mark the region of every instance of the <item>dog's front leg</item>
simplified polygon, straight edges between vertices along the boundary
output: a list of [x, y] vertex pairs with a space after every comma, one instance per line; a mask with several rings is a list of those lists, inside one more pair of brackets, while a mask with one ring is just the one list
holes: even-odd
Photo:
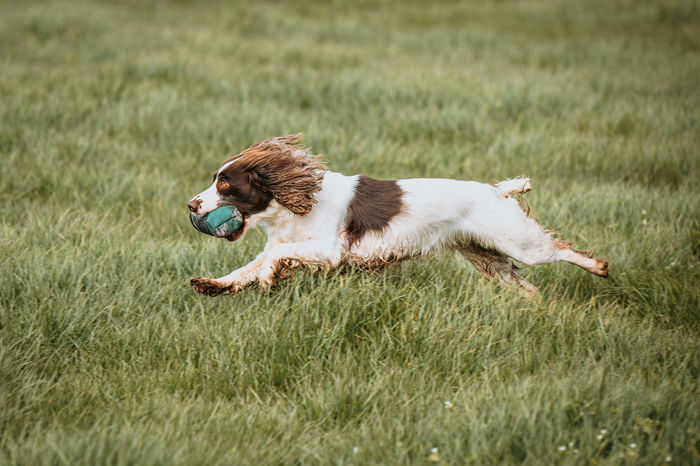
[[202, 277], [194, 278], [190, 279], [190, 283], [198, 293], [210, 296], [216, 296], [223, 293], [235, 294], [242, 292], [244, 288], [257, 282], [257, 276], [264, 260], [265, 252], [262, 252], [251, 262], [227, 275], [215, 279]]
[[258, 283], [264, 289], [270, 289], [286, 271], [296, 267], [304, 266], [321, 267], [336, 267], [341, 261], [340, 249], [337, 244], [333, 244], [326, 241], [306, 241], [304, 242], [278, 244], [260, 253], [255, 260], [225, 276], [216, 279], [200, 277], [191, 279], [190, 284], [201, 294], [209, 296], [216, 296], [223, 293], [234, 294], [242, 292], [245, 287]]
[[257, 280], [262, 289], [268, 289], [275, 285], [278, 279], [286, 277], [286, 272], [292, 269], [300, 267], [326, 267], [330, 268], [337, 267], [341, 261], [341, 249], [338, 244], [326, 241], [311, 240], [303, 242], [280, 244], [271, 248], [265, 253], [258, 273]]

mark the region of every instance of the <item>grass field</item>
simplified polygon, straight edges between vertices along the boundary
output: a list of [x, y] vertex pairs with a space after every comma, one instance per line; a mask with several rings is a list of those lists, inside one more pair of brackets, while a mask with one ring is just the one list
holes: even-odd
[[[691, 464], [700, 462], [700, 185], [700, 6], [694, 1], [336, 2], [67, 2], [3, 2], [0, 11], [0, 464], [561, 464]], [[452, 254], [405, 264], [378, 274], [296, 275], [273, 293], [213, 298], [198, 296], [187, 284], [191, 276], [220, 276], [247, 262], [261, 249], [265, 236], [256, 230], [235, 245], [197, 233], [189, 224], [185, 202], [205, 187], [222, 159], [265, 137], [301, 131], [314, 152], [323, 154], [333, 170], [383, 178], [432, 176], [494, 181], [523, 174], [533, 177], [534, 191], [527, 195], [538, 221], [611, 262], [611, 279], [601, 280], [565, 263], [522, 271], [541, 291], [541, 299], [529, 302], [510, 289], [486, 282], [463, 260]]]

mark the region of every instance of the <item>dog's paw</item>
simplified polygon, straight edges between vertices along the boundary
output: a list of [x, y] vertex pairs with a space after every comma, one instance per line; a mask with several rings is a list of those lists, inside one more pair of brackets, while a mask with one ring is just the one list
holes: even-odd
[[216, 281], [208, 278], [198, 277], [200, 278], [190, 278], [190, 285], [193, 286], [198, 293], [208, 296], [216, 296], [228, 290], [228, 287], [223, 287], [216, 283]]
[[609, 274], [609, 264], [607, 260], [601, 259], [596, 258], [598, 269], [595, 273], [599, 276], [604, 278], [608, 278]]

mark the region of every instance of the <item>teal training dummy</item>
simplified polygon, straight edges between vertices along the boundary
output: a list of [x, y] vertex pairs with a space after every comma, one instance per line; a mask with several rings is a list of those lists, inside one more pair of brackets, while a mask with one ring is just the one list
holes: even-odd
[[200, 232], [217, 237], [227, 237], [236, 234], [243, 226], [243, 221], [242, 216], [238, 210], [233, 206], [229, 205], [224, 205], [213, 210], [206, 215], [202, 216], [191, 213], [190, 218], [192, 225]]

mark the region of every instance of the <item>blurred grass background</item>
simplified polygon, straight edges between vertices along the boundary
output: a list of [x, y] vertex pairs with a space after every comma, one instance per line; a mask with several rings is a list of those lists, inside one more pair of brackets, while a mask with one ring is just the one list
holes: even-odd
[[[385, 464], [390, 463], [559, 464], [688, 464], [700, 462], [699, 217], [700, 7], [693, 1], [314, 2], [1, 2], [0, 32], [0, 464]], [[263, 233], [253, 232], [235, 246], [197, 233], [189, 224], [185, 202], [206, 186], [220, 160], [262, 138], [301, 131], [334, 170], [383, 178], [432, 176], [493, 181], [522, 174], [533, 177], [535, 190], [527, 196], [540, 223], [611, 261], [611, 278], [605, 282], [563, 263], [523, 271], [542, 292], [541, 301], [525, 302], [515, 291], [484, 282], [461, 258], [450, 255], [408, 263], [379, 275], [297, 275], [274, 293], [210, 299], [196, 295], [187, 283], [190, 276], [220, 276], [248, 262], [263, 246]]]

